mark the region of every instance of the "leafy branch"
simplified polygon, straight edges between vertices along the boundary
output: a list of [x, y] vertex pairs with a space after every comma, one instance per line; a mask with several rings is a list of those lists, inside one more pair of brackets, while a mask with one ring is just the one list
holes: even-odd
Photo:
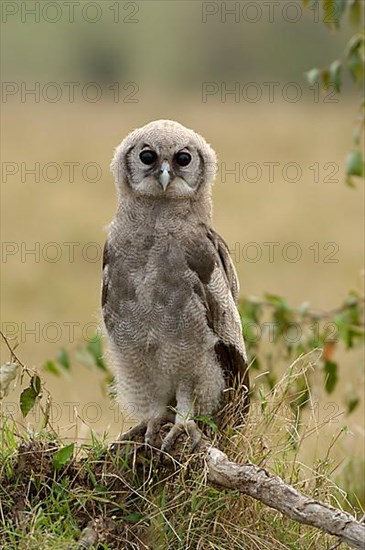
[[[9, 392], [11, 383], [19, 375], [20, 384], [22, 384], [25, 376], [29, 379], [29, 385], [21, 392], [20, 399], [20, 408], [24, 419], [35, 405], [39, 403], [43, 418], [43, 422], [42, 427], [45, 428], [49, 423], [52, 400], [51, 395], [44, 382], [39, 375], [37, 371], [26, 366], [19, 358], [15, 352], [17, 345], [12, 346], [6, 335], [0, 330], [0, 335], [4, 342], [10, 353], [10, 361], [0, 367], [0, 400], [6, 396]], [[44, 395], [45, 397], [45, 407], [39, 402]]]
[[[330, 29], [339, 29], [345, 13], [347, 12], [350, 23], [357, 31], [348, 42], [343, 56], [333, 61], [328, 67], [320, 68], [313, 68], [306, 73], [306, 78], [311, 86], [317, 86], [326, 91], [330, 87], [337, 93], [341, 92], [343, 81], [343, 73], [345, 69], [359, 89], [363, 89], [364, 83], [365, 39], [365, 34], [363, 26], [363, 9], [364, 5], [361, 0], [324, 0], [320, 2], [316, 0], [302, 0], [304, 5], [316, 10], [322, 7], [323, 19], [324, 24]], [[365, 124], [365, 100], [361, 99], [353, 132], [353, 150], [348, 153], [345, 164], [347, 185], [354, 187], [353, 177], [362, 177], [365, 173], [365, 165], [361, 146], [362, 134]]]
[[[348, 350], [363, 342], [365, 338], [364, 315], [365, 298], [359, 296], [352, 291], [339, 307], [328, 311], [311, 310], [307, 301], [296, 308], [290, 306], [286, 299], [276, 295], [266, 294], [264, 300], [249, 296], [240, 303], [240, 310], [243, 332], [251, 368], [263, 371], [270, 389], [276, 384], [278, 375], [276, 352], [278, 356], [286, 360], [295, 358], [314, 349], [322, 349], [318, 368], [324, 373], [324, 389], [329, 395], [333, 392], [340, 378], [340, 369], [334, 355], [340, 342]], [[301, 409], [308, 404], [311, 385], [310, 375], [298, 377], [292, 390], [292, 407]], [[345, 397], [346, 413], [351, 413], [359, 405], [360, 397], [352, 386]]]

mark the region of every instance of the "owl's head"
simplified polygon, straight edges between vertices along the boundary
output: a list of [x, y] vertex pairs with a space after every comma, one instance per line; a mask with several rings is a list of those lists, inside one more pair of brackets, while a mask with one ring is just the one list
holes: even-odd
[[157, 120], [131, 132], [116, 149], [111, 167], [117, 187], [123, 193], [125, 186], [139, 195], [155, 197], [188, 198], [210, 187], [216, 172], [216, 156], [213, 150], [203, 138], [192, 130], [186, 128], [177, 122], [169, 120]]

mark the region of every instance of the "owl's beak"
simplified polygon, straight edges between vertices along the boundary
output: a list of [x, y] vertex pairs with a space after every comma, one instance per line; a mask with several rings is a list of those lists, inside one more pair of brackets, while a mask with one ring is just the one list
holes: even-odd
[[168, 161], [164, 160], [161, 165], [160, 170], [159, 182], [163, 189], [165, 191], [170, 182], [171, 178], [171, 171], [170, 166]]

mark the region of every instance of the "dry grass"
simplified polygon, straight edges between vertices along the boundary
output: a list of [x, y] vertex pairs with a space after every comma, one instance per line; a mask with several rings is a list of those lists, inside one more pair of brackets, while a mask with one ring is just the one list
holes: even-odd
[[[2, 530], [0, 540], [3, 548], [31, 549], [36, 548], [74, 548], [83, 528], [91, 523], [101, 539], [98, 548], [218, 549], [232, 548], [245, 550], [274, 549], [328, 549], [336, 540], [307, 526], [299, 525], [236, 491], [220, 490], [207, 484], [205, 463], [201, 455], [180, 455], [186, 442], [179, 443], [177, 451], [178, 462], [149, 460], [134, 442], [122, 451], [106, 451], [104, 442], [94, 439], [91, 445], [79, 448], [77, 460], [66, 461], [59, 469], [54, 467], [54, 456], [62, 443], [50, 433], [26, 434], [7, 420], [2, 427], [2, 454], [0, 478]], [[361, 515], [365, 510], [354, 510], [342, 490], [332, 482], [334, 463], [332, 453], [339, 441], [334, 441], [318, 466], [310, 470], [298, 460], [298, 449], [293, 449], [291, 437], [295, 419], [288, 412], [289, 389], [294, 378], [312, 367], [315, 356], [311, 354], [292, 364], [272, 391], [262, 395], [261, 407], [250, 413], [243, 427], [233, 428], [238, 416], [233, 412], [240, 393], [232, 400], [232, 416], [223, 433], [217, 433], [214, 442], [234, 460], [243, 463], [249, 461], [264, 466], [308, 496]], [[309, 430], [309, 426], [301, 426], [301, 446]]]

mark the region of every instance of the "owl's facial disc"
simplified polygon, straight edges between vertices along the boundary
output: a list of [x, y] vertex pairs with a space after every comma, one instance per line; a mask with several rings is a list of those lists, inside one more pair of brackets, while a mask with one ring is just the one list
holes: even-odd
[[128, 135], [117, 148], [111, 166], [117, 186], [122, 195], [127, 189], [137, 195], [164, 199], [186, 199], [198, 194], [210, 193], [210, 189], [215, 175], [216, 159], [215, 153], [200, 135], [176, 122], [169, 120], [160, 120], [151, 122], [142, 127], [135, 130]]
[[167, 140], [160, 137], [141, 141], [127, 151], [125, 164], [129, 185], [139, 194], [150, 196], [186, 197], [192, 195], [196, 192], [204, 178], [204, 160], [200, 150], [195, 144], [184, 138]]
[[[175, 192], [183, 191], [186, 187], [190, 188], [194, 187], [189, 180], [188, 176], [190, 165], [193, 159], [192, 154], [188, 147], [180, 148], [171, 147], [167, 148], [156, 148], [145, 143], [139, 153], [139, 160], [142, 165], [145, 172], [144, 181], [147, 186], [151, 185], [146, 182], [146, 178], [153, 178], [157, 182], [160, 189], [165, 193], [168, 187], [173, 187]], [[149, 190], [153, 189], [149, 186]]]

